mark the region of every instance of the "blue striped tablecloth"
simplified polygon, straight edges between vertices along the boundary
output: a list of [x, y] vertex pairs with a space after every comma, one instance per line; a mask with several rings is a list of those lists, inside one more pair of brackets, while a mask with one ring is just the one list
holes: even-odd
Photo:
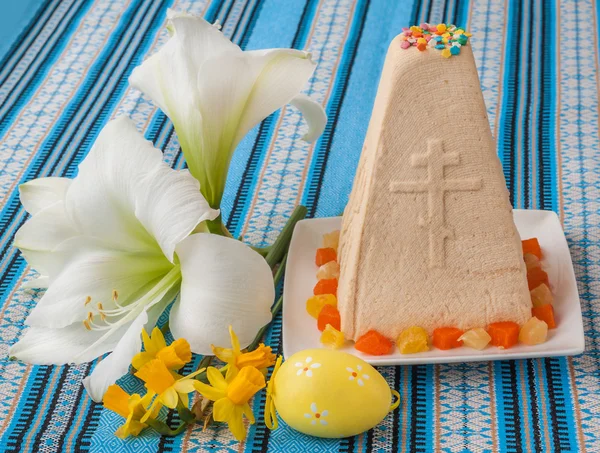
[[[396, 451], [600, 451], [599, 281], [600, 275], [600, 200], [598, 7], [590, 0], [416, 0], [111, 0], [46, 0], [0, 63], [0, 230], [0, 450], [5, 452], [104, 451], [156, 452], [161, 451], [329, 452]], [[412, 23], [445, 21], [467, 26], [473, 33], [472, 40], [489, 115], [514, 207], [555, 210], [562, 219], [577, 273], [585, 324], [587, 352], [580, 357], [379, 369], [402, 396], [402, 407], [369, 433], [340, 440], [322, 440], [301, 435], [285, 427], [271, 433], [260, 423], [248, 428], [248, 440], [240, 446], [225, 429], [191, 430], [175, 438], [162, 438], [149, 431], [125, 443], [112, 435], [121, 419], [90, 400], [80, 383], [94, 364], [61, 367], [33, 366], [7, 361], [7, 349], [25, 329], [23, 321], [40, 294], [18, 288], [30, 278], [27, 265], [11, 245], [14, 232], [28, 218], [18, 202], [17, 184], [43, 175], [72, 176], [106, 120], [120, 114], [128, 114], [175, 168], [184, 165], [171, 122], [137, 91], [128, 87], [127, 78], [133, 68], [165, 42], [164, 20], [168, 6], [222, 21], [224, 32], [243, 48], [290, 47], [311, 50], [319, 65], [307, 91], [325, 106], [330, 120], [324, 135], [313, 147], [299, 140], [299, 113], [286, 109], [271, 116], [245, 138], [234, 157], [223, 208], [229, 229], [254, 244], [270, 243], [296, 204], [306, 204], [311, 216], [337, 215], [344, 207], [351, 187], [388, 43], [401, 28]], [[265, 340], [279, 350], [282, 327], [277, 319]], [[254, 410], [260, 420], [265, 399], [254, 400]], [[124, 379], [123, 386], [136, 389], [134, 379]]]

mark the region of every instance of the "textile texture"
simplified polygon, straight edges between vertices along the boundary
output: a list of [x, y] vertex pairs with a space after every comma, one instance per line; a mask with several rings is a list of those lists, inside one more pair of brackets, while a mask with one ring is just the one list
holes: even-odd
[[[46, 0], [0, 62], [0, 432], [0, 451], [7, 452], [221, 452], [286, 452], [443, 451], [447, 452], [600, 451], [600, 307], [597, 301], [600, 276], [600, 189], [598, 42], [598, 5], [588, 0], [178, 0]], [[73, 176], [104, 124], [116, 115], [127, 114], [177, 169], [185, 164], [171, 123], [153, 103], [126, 83], [131, 70], [166, 42], [165, 17], [169, 6], [222, 22], [223, 32], [244, 49], [287, 47], [310, 50], [318, 66], [306, 92], [324, 105], [330, 120], [322, 137], [312, 146], [300, 140], [305, 127], [297, 110], [287, 107], [267, 118], [243, 140], [234, 156], [223, 206], [228, 228], [254, 245], [272, 243], [296, 204], [305, 204], [311, 217], [339, 215], [348, 199], [388, 45], [403, 26], [423, 22], [451, 22], [469, 28], [487, 109], [514, 207], [554, 210], [563, 222], [577, 274], [586, 334], [586, 353], [578, 357], [428, 366], [384, 367], [378, 369], [403, 398], [401, 406], [374, 429], [358, 436], [335, 441], [303, 436], [282, 424], [272, 433], [261, 423], [248, 427], [247, 441], [239, 445], [224, 427], [190, 430], [177, 437], [161, 437], [150, 431], [124, 442], [113, 435], [122, 419], [90, 400], [80, 383], [98, 362], [76, 366], [31, 366], [7, 359], [7, 350], [25, 330], [24, 320], [41, 293], [21, 288], [33, 275], [12, 243], [15, 232], [28, 218], [18, 199], [18, 184], [43, 176]], [[277, 319], [266, 333], [265, 342], [281, 352], [281, 319]], [[127, 377], [119, 381], [127, 391], [142, 390], [135, 378]], [[252, 402], [257, 420], [263, 419], [264, 394]], [[425, 118], [436, 105], [409, 106]]]

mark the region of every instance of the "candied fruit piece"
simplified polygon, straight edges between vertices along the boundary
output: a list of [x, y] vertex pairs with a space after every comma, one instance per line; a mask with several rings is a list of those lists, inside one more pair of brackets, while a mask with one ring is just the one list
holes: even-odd
[[535, 255], [538, 259], [542, 259], [542, 254], [540, 246], [537, 238], [529, 238], [531, 239], [522, 240], [522, 250], [524, 255], [528, 253]]
[[327, 325], [330, 325], [336, 329], [341, 331], [341, 320], [339, 312], [336, 307], [326, 304], [321, 310], [318, 316], [317, 321], [318, 330], [323, 331]]
[[318, 295], [312, 297], [307, 300], [306, 305], [306, 310], [313, 318], [317, 319], [319, 314], [325, 305], [331, 305], [337, 308], [337, 299], [334, 295], [328, 294]]
[[549, 288], [546, 284], [542, 283], [537, 287], [530, 291], [531, 300], [534, 307], [538, 307], [544, 305], [553, 303], [553, 297], [552, 293]]
[[532, 269], [541, 267], [541, 263], [539, 258], [533, 254], [531, 253], [526, 253], [524, 256], [524, 260], [528, 271]]
[[544, 321], [547, 324], [548, 328], [552, 329], [556, 327], [556, 325], [553, 306], [550, 304], [547, 304], [532, 308], [532, 315], [540, 320]]
[[411, 326], [401, 332], [397, 339], [396, 343], [400, 353], [405, 354], [424, 352], [429, 351], [428, 336], [426, 330], [421, 327], [415, 326]]
[[321, 266], [327, 263], [332, 261], [336, 261], [337, 257], [336, 251], [332, 248], [319, 248], [316, 252], [315, 262], [317, 266]]
[[340, 272], [340, 268], [339, 264], [335, 261], [331, 261], [319, 267], [316, 275], [318, 280], [327, 279], [338, 279]]
[[522, 326], [519, 335], [519, 341], [524, 344], [529, 345], [535, 345], [540, 344], [545, 342], [547, 337], [548, 331], [548, 325], [544, 321], [539, 319], [535, 317], [532, 317]]
[[390, 354], [393, 344], [392, 342], [375, 330], [370, 330], [358, 339], [355, 344], [355, 349], [361, 352], [372, 355], [381, 355]]
[[329, 347], [333, 349], [338, 349], [343, 346], [345, 340], [343, 332], [340, 331], [328, 324], [323, 331], [321, 336], [320, 341], [323, 345]]
[[463, 331], [457, 328], [453, 327], [442, 327], [434, 329], [433, 333], [433, 337], [432, 344], [437, 348], [443, 350], [447, 350], [461, 346], [462, 342], [459, 338], [463, 335]]
[[475, 349], [479, 350], [483, 350], [491, 341], [491, 337], [485, 329], [481, 328], [475, 328], [467, 331], [458, 339], [463, 341], [464, 346]]
[[542, 284], [546, 284], [548, 287], [549, 283], [548, 276], [546, 272], [540, 268], [535, 268], [528, 271], [527, 275], [528, 285], [530, 291], [536, 288]]
[[335, 250], [336, 252], [338, 251], [340, 232], [341, 231], [337, 230], [326, 234], [323, 237], [323, 247], [326, 248], [331, 248]]
[[330, 279], [322, 279], [318, 281], [313, 290], [314, 295], [328, 294], [337, 295], [338, 280], [334, 278]]
[[519, 326], [516, 322], [506, 321], [504, 322], [499, 322], [491, 323], [488, 327], [488, 332], [491, 337], [491, 344], [500, 348], [507, 349], [517, 344], [519, 333]]

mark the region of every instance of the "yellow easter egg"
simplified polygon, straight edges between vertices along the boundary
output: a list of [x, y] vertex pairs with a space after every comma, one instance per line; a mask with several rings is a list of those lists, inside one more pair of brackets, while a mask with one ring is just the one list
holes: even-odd
[[334, 438], [353, 436], [370, 429], [382, 421], [391, 408], [393, 401], [392, 393], [387, 383], [381, 374], [366, 362], [352, 355], [340, 351], [320, 349], [312, 349], [299, 352], [288, 358], [282, 365], [274, 378], [273, 401], [280, 416], [289, 426], [303, 433], [319, 437]]

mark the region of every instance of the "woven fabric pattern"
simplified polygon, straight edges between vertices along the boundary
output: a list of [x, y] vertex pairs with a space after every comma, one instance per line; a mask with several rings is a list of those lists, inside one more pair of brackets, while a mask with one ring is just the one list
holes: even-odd
[[[598, 6], [589, 0], [114, 0], [45, 0], [0, 63], [0, 373], [0, 451], [5, 452], [294, 452], [463, 452], [600, 451], [600, 305], [600, 230], [599, 75]], [[300, 435], [284, 425], [270, 433], [261, 422], [248, 428], [247, 441], [239, 445], [223, 427], [190, 430], [175, 438], [161, 437], [150, 431], [124, 442], [112, 435], [122, 419], [89, 399], [80, 383], [97, 363], [64, 367], [30, 366], [7, 359], [7, 351], [25, 329], [24, 320], [41, 293], [20, 287], [31, 278], [29, 267], [12, 246], [13, 235], [28, 217], [18, 202], [18, 184], [42, 176], [73, 176], [104, 124], [116, 115], [127, 114], [177, 169], [185, 164], [171, 123], [153, 103], [126, 84], [132, 70], [166, 41], [165, 18], [169, 6], [222, 22], [223, 32], [244, 49], [287, 47], [310, 50], [319, 65], [306, 92], [324, 105], [330, 119], [324, 134], [313, 146], [301, 141], [304, 126], [297, 110], [287, 107], [267, 118], [242, 141], [233, 160], [223, 205], [228, 228], [256, 246], [271, 243], [296, 205], [303, 203], [314, 217], [340, 214], [348, 198], [389, 41], [406, 25], [423, 22], [451, 22], [469, 28], [487, 109], [514, 207], [555, 210], [563, 222], [577, 274], [586, 332], [586, 353], [578, 357], [447, 365], [379, 368], [384, 376], [402, 394], [402, 405], [373, 430], [352, 438], [328, 441]], [[281, 321], [276, 319], [264, 341], [280, 352]], [[128, 377], [119, 382], [128, 390], [141, 390], [138, 380]], [[253, 402], [258, 421], [263, 417], [264, 395]], [[437, 106], [410, 106], [420, 115]]]

